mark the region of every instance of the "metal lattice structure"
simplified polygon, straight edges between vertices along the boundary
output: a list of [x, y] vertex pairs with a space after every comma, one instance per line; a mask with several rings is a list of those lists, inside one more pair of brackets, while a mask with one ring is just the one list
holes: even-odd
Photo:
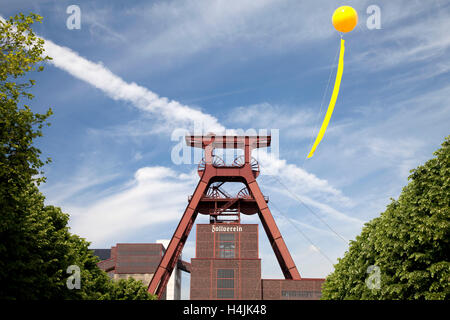
[[[256, 181], [260, 171], [258, 161], [250, 156], [253, 149], [264, 147], [269, 147], [271, 142], [271, 136], [217, 136], [212, 134], [205, 136], [192, 135], [184, 137], [188, 146], [204, 149], [204, 157], [197, 168], [200, 179], [193, 195], [189, 198], [189, 202], [168, 246], [166, 251], [148, 287], [149, 292], [155, 294], [161, 299], [168, 281], [181, 253], [198, 213], [209, 215], [211, 223], [240, 223], [240, 214], [258, 214], [282, 271], [285, 279], [300, 280], [300, 275], [283, 239], [267, 204], [268, 200], [262, 193]], [[213, 154], [215, 148], [241, 149], [245, 154], [236, 158], [232, 165], [226, 165], [223, 160]], [[245, 185], [235, 196], [231, 196], [220, 187], [227, 182], [239, 182]]]

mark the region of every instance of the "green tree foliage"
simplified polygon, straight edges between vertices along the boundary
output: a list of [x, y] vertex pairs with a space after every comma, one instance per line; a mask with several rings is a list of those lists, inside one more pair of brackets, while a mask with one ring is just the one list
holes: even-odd
[[[26, 16], [20, 14], [0, 23], [0, 191], [0, 299], [150, 299], [154, 298], [141, 283], [134, 280], [111, 281], [105, 272], [97, 267], [98, 258], [88, 249], [89, 243], [76, 235], [70, 233], [67, 225], [69, 216], [62, 212], [60, 208], [43, 204], [45, 197], [39, 192], [38, 185], [46, 180], [39, 169], [45, 164], [40, 158], [40, 150], [33, 145], [35, 138], [42, 136], [42, 129], [48, 123], [47, 119], [52, 113], [51, 108], [44, 114], [33, 113], [27, 104], [20, 105], [21, 99], [31, 100], [34, 96], [27, 91], [35, 84], [35, 80], [24, 80], [29, 72], [43, 70], [42, 62], [51, 59], [44, 55], [43, 40], [34, 35], [31, 25], [42, 20], [41, 16], [33, 14]], [[81, 288], [69, 290], [66, 284], [68, 277], [67, 268], [72, 265], [77, 265], [80, 269]]]
[[[450, 136], [445, 139], [441, 148], [434, 153], [436, 157], [428, 161], [423, 165], [411, 171], [409, 184], [403, 188], [398, 200], [393, 200], [382, 214], [365, 225], [361, 233], [350, 245], [349, 249], [335, 266], [335, 270], [327, 277], [323, 290], [323, 299], [450, 299], [450, 248], [449, 244], [450, 234]], [[365, 282], [370, 277], [366, 269], [372, 265], [378, 266], [380, 271], [380, 287], [369, 289]]]
[[[121, 279], [114, 283], [114, 284], [106, 293], [102, 295], [99, 299], [106, 300], [145, 300], [149, 299], [149, 294], [146, 288], [142, 286], [142, 282], [131, 277], [127, 279]], [[156, 299], [156, 296], [151, 296], [151, 299]]]

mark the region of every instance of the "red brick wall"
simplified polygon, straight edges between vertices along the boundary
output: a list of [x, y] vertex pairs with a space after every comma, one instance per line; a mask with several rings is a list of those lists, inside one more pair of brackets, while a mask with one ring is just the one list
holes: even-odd
[[115, 263], [114, 259], [106, 259], [108, 260], [104, 260], [97, 263], [97, 266], [101, 269], [108, 272], [109, 271], [114, 270], [115, 266]]
[[115, 273], [134, 274], [141, 273], [146, 274], [155, 272], [162, 257], [162, 250], [163, 248], [161, 244], [152, 243], [148, 244], [117, 244], [114, 251], [115, 255]]
[[[222, 269], [233, 270], [233, 295], [231, 299], [235, 300], [238, 299], [261, 299], [261, 262], [258, 256], [258, 224], [223, 224], [198, 224], [196, 232], [196, 258], [192, 259], [191, 282], [191, 288], [190, 297], [192, 300], [205, 299], [223, 299], [218, 296], [218, 278], [217, 280], [218, 270]], [[233, 257], [224, 258], [223, 242], [232, 243], [234, 247], [234, 253]], [[220, 234], [234, 234], [234, 241], [222, 240], [225, 238]]]
[[234, 293], [231, 299], [236, 300], [242, 299], [249, 300], [261, 300], [261, 259], [194, 259], [192, 261], [190, 299], [195, 300], [222, 299], [217, 297], [217, 277], [219, 269], [234, 270], [233, 291]]
[[[258, 224], [198, 224], [196, 234], [196, 258], [220, 258], [220, 234], [234, 234], [235, 258], [248, 259], [258, 259]], [[231, 230], [235, 228], [242, 231], [219, 231], [212, 232], [213, 227], [227, 228]]]
[[325, 279], [309, 279], [305, 278], [300, 280], [268, 279], [262, 279], [262, 300], [318, 300], [321, 296], [321, 287]]

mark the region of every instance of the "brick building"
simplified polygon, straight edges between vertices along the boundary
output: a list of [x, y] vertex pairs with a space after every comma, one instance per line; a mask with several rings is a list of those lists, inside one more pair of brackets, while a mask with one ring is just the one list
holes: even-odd
[[261, 279], [261, 261], [259, 257], [258, 240], [258, 224], [222, 223], [218, 224], [196, 224], [196, 248], [195, 257], [191, 261], [191, 278], [190, 299], [195, 300], [238, 299], [249, 300], [318, 300], [321, 295], [321, 286], [325, 279], [303, 278], [299, 280], [269, 279]]
[[[94, 254], [99, 257], [101, 261], [97, 265], [109, 275], [113, 279], [126, 279], [130, 277], [142, 281], [146, 287], [152, 278], [161, 259], [165, 252], [165, 248], [167, 245], [168, 240], [159, 240], [160, 243], [120, 243], [110, 249], [92, 249]], [[181, 271], [190, 272], [190, 264], [186, 262], [182, 261], [181, 256], [177, 265], [172, 274], [165, 292], [163, 298], [169, 300], [179, 300], [181, 297]]]

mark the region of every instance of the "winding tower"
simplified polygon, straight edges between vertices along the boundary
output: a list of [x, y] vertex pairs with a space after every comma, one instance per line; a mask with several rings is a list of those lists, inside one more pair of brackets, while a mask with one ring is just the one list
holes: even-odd
[[[257, 148], [269, 147], [271, 143], [271, 136], [227, 136], [210, 134], [205, 136], [201, 135], [187, 135], [185, 139], [188, 146], [204, 149], [204, 157], [198, 165], [198, 174], [200, 179], [193, 195], [188, 198], [188, 204], [163, 257], [148, 287], [148, 291], [161, 298], [171, 274], [176, 264], [196, 218], [199, 213], [210, 216], [210, 225], [240, 225], [240, 214], [250, 215], [258, 214], [284, 276], [288, 280], [301, 280], [300, 275], [272, 215], [268, 205], [268, 198], [263, 195], [256, 180], [260, 172], [260, 168], [256, 159], [251, 156], [253, 150]], [[243, 149], [243, 155], [236, 158], [232, 164], [228, 165], [219, 157], [213, 154], [215, 149]], [[240, 182], [245, 186], [235, 195], [231, 195], [221, 188], [225, 182]]]

